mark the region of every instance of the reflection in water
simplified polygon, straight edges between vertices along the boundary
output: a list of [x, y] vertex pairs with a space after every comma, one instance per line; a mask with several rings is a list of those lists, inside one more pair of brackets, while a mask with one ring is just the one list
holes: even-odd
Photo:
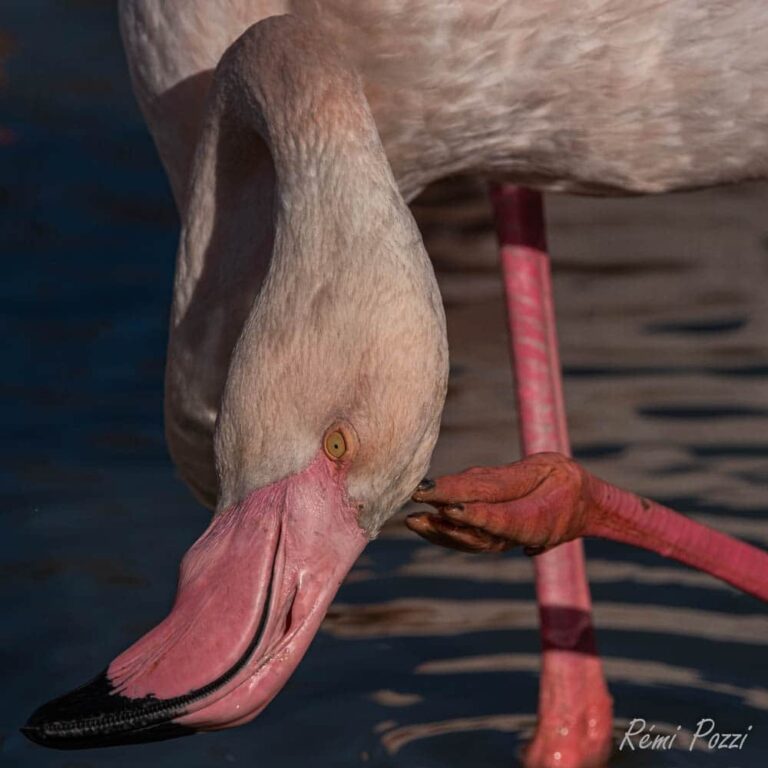
[[[532, 629], [539, 625], [535, 602], [515, 600], [474, 600], [424, 599], [414, 598], [364, 605], [333, 604], [322, 628], [338, 637], [359, 638], [405, 636], [440, 636], [488, 631]], [[688, 608], [651, 605], [634, 605], [601, 601], [594, 607], [597, 628], [696, 637], [741, 644], [764, 645], [768, 642], [768, 616], [731, 614]]]
[[471, 718], [460, 718], [437, 722], [412, 724], [388, 730], [382, 737], [381, 741], [388, 753], [395, 754], [407, 744], [422, 739], [457, 733], [490, 730], [511, 733], [517, 733], [526, 740], [532, 736], [535, 725], [535, 718], [529, 715], [490, 715]]
[[424, 699], [417, 694], [405, 693], [384, 689], [372, 693], [370, 698], [378, 704], [389, 707], [406, 707], [420, 702]]
[[[535, 727], [535, 718], [528, 716], [499, 714], [473, 718], [462, 718], [437, 722], [414, 724], [391, 729], [382, 738], [382, 743], [389, 754], [394, 754], [410, 743], [424, 739], [434, 738], [439, 736], [467, 732], [480, 732], [490, 730], [519, 734], [523, 741], [531, 738]], [[655, 721], [653, 734], [661, 736], [679, 734], [673, 745], [675, 749], [688, 751], [688, 747], [693, 740], [693, 732], [685, 728], [678, 728], [675, 724]], [[614, 743], [619, 745], [631, 721], [618, 718], [614, 724]], [[694, 751], [707, 752], [706, 744], [699, 741], [694, 743]]]
[[[526, 558], [516, 557], [489, 558], [489, 562], [478, 556], [448, 551], [442, 551], [435, 548], [422, 553], [411, 562], [398, 569], [398, 574], [404, 577], [420, 577], [523, 584], [533, 582], [532, 564]], [[666, 566], [651, 567], [636, 563], [591, 559], [588, 562], [588, 575], [591, 583], [605, 583], [624, 582], [661, 585], [666, 584], [701, 587], [711, 589], [733, 590], [730, 586], [708, 575], [692, 570]], [[366, 576], [372, 578], [376, 575], [367, 571]], [[659, 558], [660, 563], [666, 562]]]
[[[699, 670], [650, 661], [641, 661], [625, 658], [602, 657], [602, 664], [608, 680], [612, 682], [624, 682], [645, 686], [684, 686], [689, 688], [720, 693], [738, 697], [747, 705], [757, 709], [768, 710], [768, 689], [756, 687], [744, 688], [726, 683], [713, 682], [704, 678]], [[540, 667], [540, 656], [528, 654], [500, 654], [491, 656], [480, 656], [424, 662], [415, 671], [421, 674], [465, 674], [511, 672], [529, 672], [537, 674]]]

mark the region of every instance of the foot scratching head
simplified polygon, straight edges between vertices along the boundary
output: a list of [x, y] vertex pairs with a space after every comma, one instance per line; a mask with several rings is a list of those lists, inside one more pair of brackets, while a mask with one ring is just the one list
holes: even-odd
[[584, 535], [589, 507], [583, 470], [569, 458], [557, 453], [542, 453], [533, 455], [522, 461], [499, 467], [469, 469], [461, 473], [422, 482], [412, 497], [414, 501], [428, 503], [436, 509], [437, 513], [423, 512], [410, 515], [405, 522], [410, 529], [434, 543], [468, 552], [499, 552], [520, 545], [529, 556], [539, 554], [557, 545]]

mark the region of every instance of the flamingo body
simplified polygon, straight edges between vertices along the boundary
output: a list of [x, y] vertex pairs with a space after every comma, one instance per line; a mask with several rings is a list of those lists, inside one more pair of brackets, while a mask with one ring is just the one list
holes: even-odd
[[[300, 661], [338, 585], [365, 544], [408, 497], [426, 470], [438, 432], [448, 373], [445, 319], [432, 267], [406, 203], [432, 181], [452, 173], [474, 173], [539, 189], [590, 194], [656, 193], [764, 176], [768, 171], [768, 16], [758, 0], [694, 0], [570, 3], [498, 0], [355, 2], [348, 0], [191, 0], [185, 3], [121, 0], [121, 27], [134, 88], [168, 174], [182, 222], [169, 336], [165, 410], [169, 449], [184, 479], [202, 501], [217, 510], [212, 524], [184, 558], [175, 607], [164, 621], [113, 661], [95, 681], [38, 709], [26, 729], [30, 738], [56, 748], [126, 743], [245, 723], [261, 712]], [[602, 690], [594, 709], [578, 713], [583, 733], [569, 733], [570, 710], [550, 674], [542, 690], [549, 734], [539, 741], [530, 765], [583, 765], [605, 757], [610, 735], [610, 700]], [[574, 623], [556, 621], [552, 632], [573, 651], [592, 652]], [[584, 633], [590, 633], [588, 589], [580, 576], [577, 583]], [[494, 514], [496, 540], [526, 543]], [[467, 536], [483, 537], [484, 510]], [[413, 522], [425, 534], [445, 520]], [[616, 512], [600, 508], [602, 523]], [[595, 662], [595, 690], [603, 682]]]

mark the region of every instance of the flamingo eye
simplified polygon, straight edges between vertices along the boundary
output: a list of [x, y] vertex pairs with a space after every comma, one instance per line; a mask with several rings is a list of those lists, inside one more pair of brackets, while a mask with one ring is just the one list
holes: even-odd
[[338, 430], [334, 430], [325, 436], [324, 445], [324, 449], [327, 455], [333, 459], [340, 459], [348, 452], [347, 443], [343, 434]]

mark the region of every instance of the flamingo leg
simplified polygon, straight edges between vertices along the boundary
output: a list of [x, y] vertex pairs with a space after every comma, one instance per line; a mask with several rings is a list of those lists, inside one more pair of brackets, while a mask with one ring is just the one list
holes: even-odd
[[[605, 763], [610, 755], [612, 731], [612, 701], [606, 685], [596, 646], [582, 541], [575, 540], [534, 558], [536, 592], [539, 609], [542, 653], [537, 730], [525, 756], [526, 768], [581, 768]], [[555, 325], [549, 259], [547, 252], [541, 193], [502, 183], [491, 188], [507, 304], [512, 363], [515, 371], [517, 403], [523, 455], [551, 450], [570, 455]]]
[[692, 520], [664, 506], [621, 489], [594, 476], [570, 458], [559, 365], [541, 196], [536, 192], [506, 185], [492, 188], [507, 299], [512, 359], [515, 370], [524, 460], [499, 467], [478, 467], [422, 483], [412, 499], [431, 504], [438, 512], [409, 515], [407, 526], [432, 542], [470, 552], [503, 551], [517, 545], [534, 558], [542, 637], [543, 657], [537, 732], [524, 757], [527, 768], [600, 765], [609, 757], [611, 742], [611, 700], [605, 685], [596, 648], [580, 536], [596, 536], [648, 549], [710, 574], [755, 597], [768, 601], [768, 553]]
[[439, 513], [418, 513], [407, 518], [408, 527], [433, 542], [471, 552], [502, 551], [521, 545], [528, 554], [537, 554], [583, 536], [595, 536], [641, 547], [712, 575], [757, 598], [768, 601], [768, 552], [726, 535], [655, 502], [616, 487], [593, 475], [568, 457], [557, 453], [538, 453], [518, 462], [498, 467], [479, 467], [439, 478], [417, 491], [412, 498], [433, 505]]

